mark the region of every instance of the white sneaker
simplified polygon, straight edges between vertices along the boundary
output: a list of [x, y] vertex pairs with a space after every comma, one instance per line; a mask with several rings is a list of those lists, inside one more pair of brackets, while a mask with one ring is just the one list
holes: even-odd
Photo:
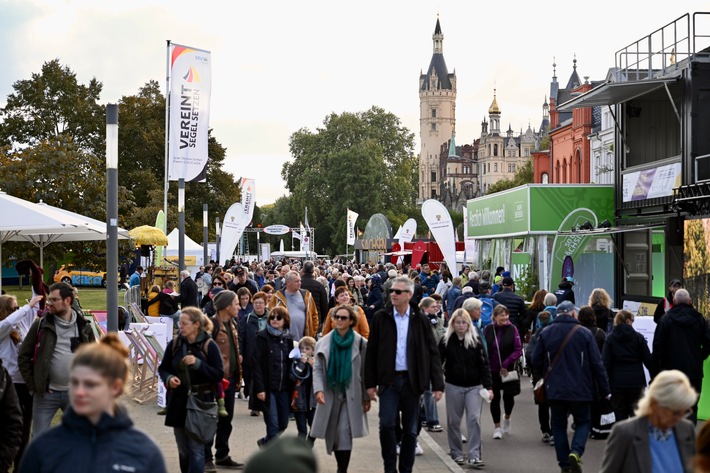
[[398, 443], [396, 446], [396, 454], [399, 455], [400, 455], [401, 445]]
[[419, 456], [423, 455], [424, 452], [422, 448], [418, 442], [416, 443], [415, 452], [415, 456]]
[[510, 419], [505, 419], [504, 417], [502, 425], [503, 434], [507, 434], [506, 435], [510, 433], [510, 429], [511, 421]]
[[493, 435], [493, 439], [502, 439], [503, 436], [503, 432], [501, 428], [495, 428]]

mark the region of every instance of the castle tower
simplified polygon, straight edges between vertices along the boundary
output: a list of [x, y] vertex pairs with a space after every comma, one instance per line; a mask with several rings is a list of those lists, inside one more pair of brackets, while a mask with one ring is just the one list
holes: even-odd
[[442, 171], [440, 167], [440, 146], [451, 137], [455, 124], [456, 78], [455, 71], [449, 74], [443, 55], [443, 35], [438, 17], [437, 19], [433, 38], [433, 55], [426, 74], [420, 74], [419, 85], [420, 109], [420, 135], [421, 147], [419, 163], [419, 203], [431, 198], [438, 198]]

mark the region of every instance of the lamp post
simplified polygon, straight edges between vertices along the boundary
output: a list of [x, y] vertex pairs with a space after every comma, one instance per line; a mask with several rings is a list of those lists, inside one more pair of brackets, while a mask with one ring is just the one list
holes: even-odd
[[107, 328], [109, 332], [118, 332], [118, 234], [117, 230], [118, 210], [118, 110], [118, 104], [108, 104], [106, 108], [106, 152], [107, 186], [106, 202], [107, 214], [107, 238], [106, 242], [107, 272], [106, 278], [107, 286]]
[[208, 204], [203, 204], [203, 265], [207, 265], [209, 263], [208, 254]]

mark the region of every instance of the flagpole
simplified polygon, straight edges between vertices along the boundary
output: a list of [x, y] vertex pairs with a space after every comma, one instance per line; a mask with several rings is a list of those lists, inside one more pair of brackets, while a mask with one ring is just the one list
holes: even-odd
[[[308, 210], [306, 206], [305, 209], [305, 223], [306, 221], [305, 228], [306, 234], [309, 235], [308, 213]], [[311, 259], [309, 258], [310, 252], [310, 238], [309, 238], [307, 243], [306, 254], [306, 260]]]
[[171, 40], [167, 40], [166, 61], [166, 82], [165, 105], [165, 135], [164, 158], [164, 209], [164, 226], [163, 231], [167, 236], [168, 220], [168, 203], [169, 181], [169, 108], [170, 86], [170, 54]]

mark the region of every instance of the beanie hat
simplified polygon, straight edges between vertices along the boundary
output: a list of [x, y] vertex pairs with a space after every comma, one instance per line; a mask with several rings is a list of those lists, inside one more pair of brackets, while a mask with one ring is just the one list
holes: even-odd
[[315, 473], [318, 469], [317, 460], [312, 450], [305, 440], [291, 436], [285, 436], [273, 439], [264, 449], [256, 453], [247, 461], [244, 473], [259, 473], [269, 471], [277, 471], [281, 469], [287, 464], [289, 473]]
[[217, 312], [223, 310], [233, 303], [236, 297], [236, 293], [230, 290], [223, 290], [218, 293], [213, 299], [213, 306]]

